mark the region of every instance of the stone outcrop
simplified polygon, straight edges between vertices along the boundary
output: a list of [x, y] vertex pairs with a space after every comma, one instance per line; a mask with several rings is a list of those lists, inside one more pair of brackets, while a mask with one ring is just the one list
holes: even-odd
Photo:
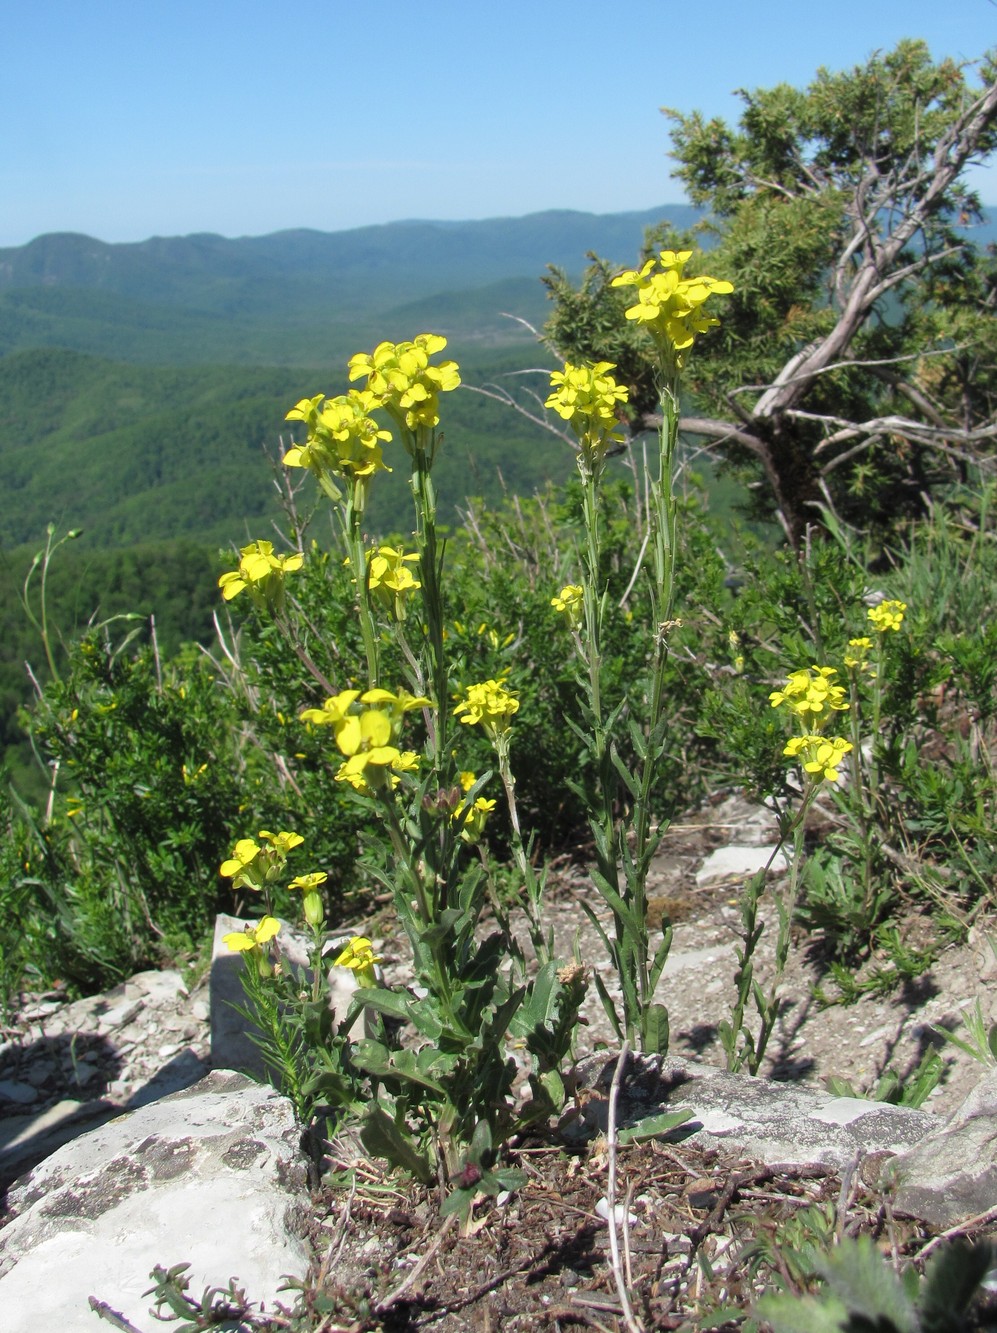
[[36, 1333], [41, 1328], [67, 1333], [90, 1333], [98, 1325], [88, 1299], [93, 1296], [141, 1328], [148, 1325], [150, 1274], [154, 1266], [189, 1263], [192, 1293], [238, 1278], [252, 1300], [267, 1302], [270, 1310], [286, 1275], [304, 1277], [310, 1256], [303, 1237], [308, 1217], [307, 1171], [290, 1103], [270, 1089], [231, 1072], [214, 1072], [198, 1084], [109, 1122], [62, 1147], [9, 1190], [8, 1204], [15, 1216], [0, 1233], [0, 1305], [4, 1333]]
[[990, 1070], [948, 1121], [890, 1164], [889, 1174], [895, 1190], [895, 1206], [942, 1228], [946, 1228], [993, 1210], [997, 1204], [997, 1070]]

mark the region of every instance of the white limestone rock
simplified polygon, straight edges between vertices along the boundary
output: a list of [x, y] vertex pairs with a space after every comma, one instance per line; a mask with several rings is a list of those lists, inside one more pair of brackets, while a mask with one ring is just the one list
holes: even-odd
[[0, 1305], [4, 1333], [34, 1333], [43, 1328], [64, 1333], [92, 1333], [101, 1325], [88, 1304], [91, 1294], [142, 1328], [149, 1324], [151, 1273], [154, 1266], [190, 1263], [191, 1290], [199, 1296], [206, 1285], [223, 1287], [235, 1276], [252, 1300], [273, 1303], [286, 1275], [303, 1277], [310, 1258], [303, 1234], [308, 1212], [307, 1171], [291, 1106], [272, 1089], [230, 1072], [213, 1072], [196, 1085], [113, 1120], [65, 1145], [11, 1188], [7, 1203], [16, 1216], [0, 1234]]

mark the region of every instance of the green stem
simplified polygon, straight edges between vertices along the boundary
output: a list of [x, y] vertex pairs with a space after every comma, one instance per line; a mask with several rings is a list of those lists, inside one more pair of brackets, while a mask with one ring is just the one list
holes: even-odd
[[420, 576], [425, 625], [430, 654], [430, 665], [436, 716], [435, 734], [430, 736], [434, 768], [439, 772], [444, 767], [448, 708], [449, 673], [444, 644], [444, 612], [441, 582], [442, 553], [438, 545], [436, 526], [436, 500], [431, 468], [435, 450], [434, 432], [428, 428], [421, 428], [417, 434], [408, 433], [407, 445], [412, 459], [410, 483], [415, 507], [417, 541], [420, 558]]
[[366, 479], [357, 478], [346, 500], [344, 520], [345, 536], [352, 571], [357, 592], [357, 604], [362, 638], [366, 659], [369, 688], [376, 688], [380, 685], [378, 644], [369, 584], [369, 575], [362, 527], [366, 496]]

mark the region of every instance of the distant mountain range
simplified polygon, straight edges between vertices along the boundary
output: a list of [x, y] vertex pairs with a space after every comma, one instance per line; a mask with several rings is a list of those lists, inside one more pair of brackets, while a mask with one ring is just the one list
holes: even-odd
[[414, 323], [488, 342], [521, 341], [524, 331], [502, 315], [506, 311], [532, 321], [543, 318], [545, 301], [538, 278], [550, 263], [579, 274], [591, 250], [622, 264], [636, 260], [645, 227], [667, 218], [682, 228], [694, 224], [698, 212], [682, 204], [643, 212], [600, 215], [563, 211], [474, 222], [401, 222], [334, 233], [300, 230], [236, 239], [207, 235], [152, 239], [135, 244], [108, 244], [77, 234], [46, 234], [22, 247], [0, 249], [0, 355], [25, 348], [58, 345], [113, 358], [176, 364], [204, 361], [269, 364], [325, 364], [348, 345], [355, 351], [371, 338], [412, 336]]

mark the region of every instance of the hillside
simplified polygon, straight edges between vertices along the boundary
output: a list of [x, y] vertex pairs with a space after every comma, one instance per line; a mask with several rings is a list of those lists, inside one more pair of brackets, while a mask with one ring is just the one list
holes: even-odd
[[592, 249], [624, 264], [635, 259], [645, 227], [668, 215], [680, 226], [694, 222], [695, 210], [679, 205], [646, 212], [599, 216], [558, 210], [521, 218], [462, 223], [403, 222], [336, 233], [291, 230], [264, 237], [233, 239], [202, 235], [111, 245], [76, 234], [46, 235], [18, 248], [0, 250], [0, 355], [41, 346], [60, 346], [121, 360], [183, 364], [203, 362], [275, 365], [328, 365], [375, 339], [411, 336], [413, 321], [490, 344], [523, 340], [522, 328], [501, 317], [505, 310], [534, 322], [543, 318], [544, 296], [538, 278], [551, 263], [579, 273]]
[[[267, 535], [278, 507], [268, 455], [275, 458], [291, 437], [284, 413], [304, 395], [341, 392], [347, 386], [343, 370], [333, 377], [312, 368], [223, 367], [211, 366], [160, 367], [129, 365], [71, 351], [44, 349], [0, 357], [0, 548], [42, 543], [46, 524], [84, 528], [81, 547], [115, 547], [187, 537], [221, 546]], [[442, 522], [454, 521], [457, 505], [469, 494], [497, 495], [503, 486], [526, 495], [549, 479], [564, 478], [573, 467], [570, 451], [550, 435], [491, 400], [461, 389], [446, 400], [445, 441], [437, 463]], [[467, 383], [478, 383], [543, 360], [537, 348], [483, 349], [452, 343]], [[369, 510], [371, 527], [380, 532], [405, 531], [412, 525], [403, 459], [393, 472], [378, 479]], [[307, 512], [311, 490], [306, 483], [303, 508]]]

